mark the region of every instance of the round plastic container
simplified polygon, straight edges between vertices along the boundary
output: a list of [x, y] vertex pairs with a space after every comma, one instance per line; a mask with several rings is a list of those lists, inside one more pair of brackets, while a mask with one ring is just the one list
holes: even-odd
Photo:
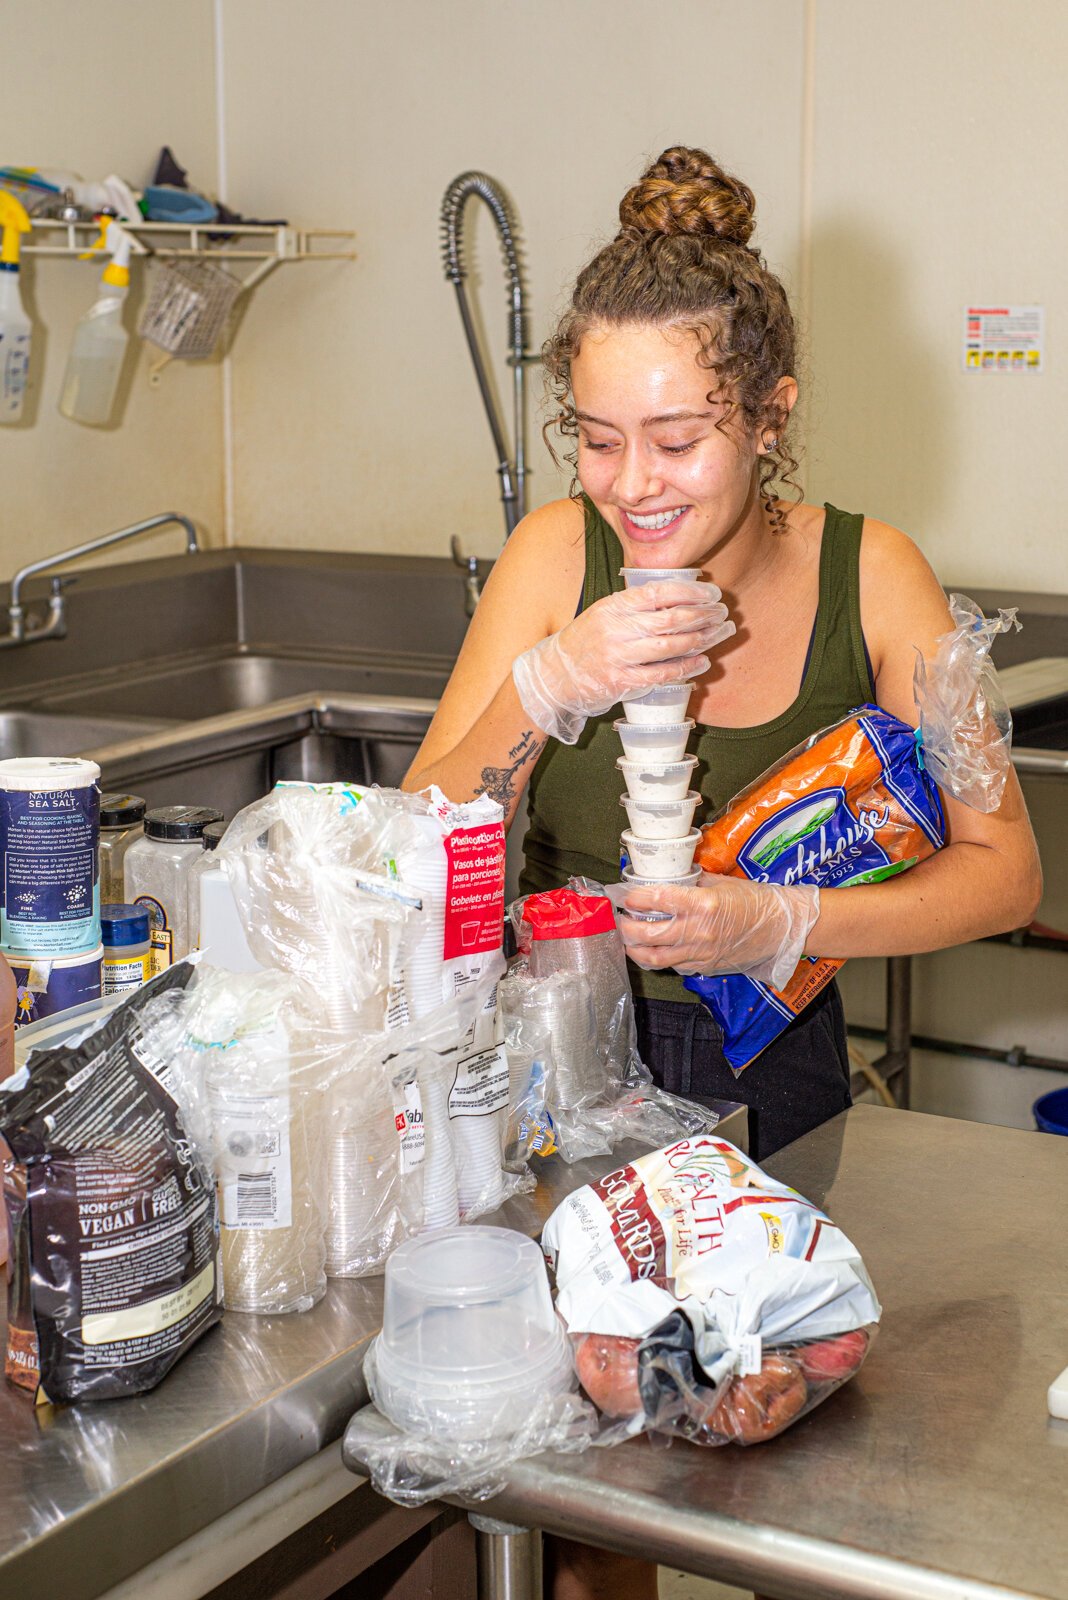
[[697, 791], [691, 790], [679, 799], [672, 801], [640, 801], [628, 794], [620, 797], [620, 805], [625, 807], [631, 832], [639, 839], [679, 839], [691, 830], [695, 811], [701, 797]]
[[382, 1331], [376, 1345], [377, 1397], [382, 1410], [398, 1426], [466, 1439], [511, 1433], [520, 1427], [540, 1397], [565, 1391], [572, 1386], [572, 1364], [566, 1336], [553, 1308], [542, 1254], [536, 1242], [506, 1229], [467, 1225], [419, 1235], [402, 1243], [386, 1262]]
[[623, 567], [618, 571], [627, 588], [639, 587], [649, 583], [673, 580], [695, 582], [701, 578], [701, 569], [691, 567], [670, 569]]
[[147, 982], [151, 974], [151, 949], [149, 929], [149, 912], [145, 907], [116, 902], [101, 907], [101, 933], [103, 948], [102, 991], [105, 996], [137, 989]]
[[98, 870], [100, 768], [93, 762], [78, 758], [29, 757], [0, 760], [0, 836], [5, 894], [0, 910], [0, 946], [7, 955], [37, 960], [94, 951], [100, 940]]
[[639, 801], [669, 801], [682, 799], [689, 789], [697, 763], [697, 756], [689, 756], [675, 762], [631, 761], [624, 757], [617, 760], [616, 766], [623, 774], [629, 795]]
[[695, 887], [702, 877], [702, 869], [695, 868], [681, 875], [670, 878], [652, 878], [636, 872], [632, 867], [625, 867], [621, 874], [622, 881], [629, 887], [635, 888], [640, 887], [658, 888], [667, 886], [672, 887]]
[[1047, 1093], [1034, 1102], [1032, 1109], [1037, 1129], [1062, 1136], [1068, 1136], [1068, 1088], [1060, 1088]]
[[170, 806], [151, 809], [146, 813], [144, 838], [136, 841], [127, 852], [124, 872], [125, 902], [144, 907], [149, 913], [153, 976], [186, 955], [189, 949], [187, 876], [194, 862], [203, 854], [203, 831], [208, 824], [222, 820], [220, 811], [203, 807]]
[[631, 723], [641, 725], [656, 725], [681, 722], [684, 718], [686, 709], [693, 687], [692, 681], [658, 685], [639, 697], [624, 699], [623, 704], [626, 720]]
[[695, 722], [689, 720], [658, 724], [636, 724], [626, 719], [616, 719], [612, 724], [623, 745], [625, 759], [629, 761], [668, 763], [681, 761], [686, 753], [686, 746]]
[[700, 830], [695, 828], [680, 837], [655, 839], [641, 838], [631, 830], [623, 830], [621, 840], [632, 867], [640, 876], [660, 880], [680, 877], [692, 871], [694, 853], [700, 838]]

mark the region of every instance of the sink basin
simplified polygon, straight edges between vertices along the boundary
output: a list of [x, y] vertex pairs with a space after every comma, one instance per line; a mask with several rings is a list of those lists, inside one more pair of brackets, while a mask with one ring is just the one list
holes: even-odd
[[7, 711], [0, 713], [0, 758], [36, 756], [67, 756], [80, 754], [142, 734], [159, 726], [157, 721]]
[[388, 694], [437, 700], [445, 684], [446, 673], [398, 661], [382, 662], [336, 661], [251, 653], [230, 655], [202, 662], [177, 664], [162, 671], [123, 676], [123, 682], [109, 682], [41, 700], [50, 710], [180, 721], [186, 721], [257, 708], [291, 696], [311, 693]]

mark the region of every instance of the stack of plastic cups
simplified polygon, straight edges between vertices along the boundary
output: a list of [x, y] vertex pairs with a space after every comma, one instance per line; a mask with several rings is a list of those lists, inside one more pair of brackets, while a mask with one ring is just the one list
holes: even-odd
[[[625, 718], [613, 723], [624, 745], [624, 756], [617, 764], [625, 779], [628, 791], [620, 801], [627, 811], [629, 826], [621, 835], [621, 844], [629, 862], [622, 875], [625, 882], [638, 886], [665, 884], [681, 887], [696, 885], [701, 873], [693, 870], [693, 859], [701, 831], [691, 825], [701, 796], [690, 786], [698, 759], [685, 753], [693, 722], [684, 718], [693, 683], [682, 682], [658, 686], [639, 697], [624, 701]], [[628, 588], [663, 580], [697, 581], [701, 569], [621, 569], [621, 573]], [[641, 920], [664, 920], [670, 913], [648, 912], [638, 914]]]
[[[563, 1110], [569, 1111], [598, 1102], [606, 1091], [606, 1060], [598, 1045], [598, 1026], [590, 977], [584, 972], [562, 969], [547, 974], [531, 986], [523, 1001], [523, 1014], [551, 1038], [555, 1071], [553, 1104]], [[546, 955], [555, 943], [568, 943], [568, 960], [573, 959], [574, 946], [585, 947], [597, 941], [591, 939], [566, 941], [542, 941], [547, 947], [538, 954]]]
[[448, 1109], [448, 1078], [442, 1062], [432, 1062], [420, 1076], [420, 1088], [425, 1134], [425, 1151], [423, 1165], [423, 1230], [431, 1230], [455, 1226], [460, 1218], [459, 1188]]
[[435, 817], [426, 816], [412, 819], [419, 826], [420, 847], [402, 853], [398, 859], [398, 869], [405, 884], [420, 895], [422, 906], [420, 918], [421, 935], [410, 955], [404, 970], [404, 987], [411, 1019], [417, 1021], [442, 1004], [444, 997], [444, 942], [448, 865], [440, 825]]

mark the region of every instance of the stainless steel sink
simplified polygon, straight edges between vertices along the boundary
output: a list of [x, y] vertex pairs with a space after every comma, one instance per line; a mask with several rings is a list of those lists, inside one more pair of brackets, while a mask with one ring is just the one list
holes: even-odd
[[260, 708], [293, 696], [320, 693], [391, 695], [438, 699], [447, 675], [400, 659], [365, 661], [355, 657], [346, 660], [261, 653], [226, 654], [206, 661], [173, 663], [160, 671], [144, 671], [101, 681], [72, 692], [49, 695], [37, 702], [50, 710], [150, 718], [159, 721], [188, 721]]
[[7, 711], [0, 713], [0, 758], [36, 756], [67, 756], [83, 754], [101, 746], [130, 740], [157, 729], [161, 725], [158, 721], [130, 718], [124, 719]]

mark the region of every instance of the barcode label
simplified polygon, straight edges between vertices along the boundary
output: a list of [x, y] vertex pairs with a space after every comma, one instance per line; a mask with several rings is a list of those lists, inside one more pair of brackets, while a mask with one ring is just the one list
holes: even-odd
[[254, 1226], [277, 1221], [277, 1192], [274, 1172], [270, 1170], [262, 1173], [241, 1173], [237, 1175], [236, 1192], [236, 1222], [238, 1226]]

